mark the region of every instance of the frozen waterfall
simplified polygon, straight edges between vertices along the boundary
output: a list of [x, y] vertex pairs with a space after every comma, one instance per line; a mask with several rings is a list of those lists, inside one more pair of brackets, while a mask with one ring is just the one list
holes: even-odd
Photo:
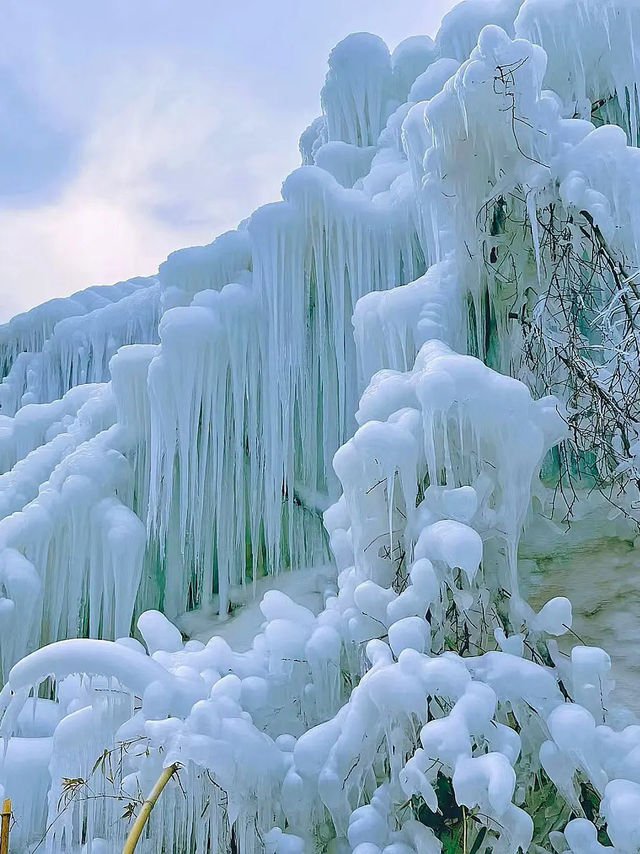
[[[302, 165], [284, 180], [282, 196], [210, 244], [173, 252], [154, 276], [87, 290], [20, 315], [0, 328], [0, 788], [14, 803], [16, 852], [119, 853], [131, 822], [164, 766], [180, 764], [139, 845], [143, 852], [233, 852], [237, 854], [473, 854], [640, 853], [640, 725], [612, 678], [625, 679], [640, 615], [628, 608], [608, 654], [591, 637], [586, 603], [574, 628], [570, 587], [589, 577], [585, 554], [619, 554], [606, 583], [636, 592], [623, 567], [633, 567], [640, 517], [640, 103], [640, 6], [633, 0], [464, 0], [445, 17], [436, 38], [412, 36], [392, 51], [373, 34], [352, 34], [331, 51], [320, 115], [299, 140]], [[553, 577], [535, 577], [547, 561]]]

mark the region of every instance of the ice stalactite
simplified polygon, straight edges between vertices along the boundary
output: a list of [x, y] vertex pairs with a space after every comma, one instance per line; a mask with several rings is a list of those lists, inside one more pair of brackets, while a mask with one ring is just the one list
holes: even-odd
[[30, 367], [32, 375], [21, 403], [44, 402], [59, 399], [69, 388], [86, 383], [105, 382], [109, 379], [109, 361], [122, 345], [156, 343], [159, 314], [160, 289], [158, 284], [152, 283], [117, 302], [95, 310], [79, 318], [66, 319], [57, 324], [39, 355], [39, 365]]
[[433, 40], [428, 36], [412, 36], [400, 42], [391, 54], [392, 74], [395, 86], [395, 92], [398, 100], [401, 104], [411, 100], [410, 91], [417, 80], [439, 57], [438, 50]]
[[457, 4], [444, 16], [436, 38], [436, 43], [440, 56], [453, 58], [461, 62], [466, 61], [478, 42], [479, 35], [485, 26], [494, 25], [498, 26], [510, 36], [514, 36], [514, 21], [522, 4], [522, 0], [465, 0]]
[[[22, 509], [38, 495], [41, 485], [48, 481], [57, 465], [84, 443], [112, 424], [115, 419], [115, 408], [109, 390], [103, 386], [89, 385], [81, 387], [82, 395], [70, 393], [61, 402], [70, 403], [80, 397], [82, 404], [68, 420], [68, 426], [58, 421], [53, 423], [47, 432], [51, 438], [47, 441], [38, 442], [32, 450], [28, 445], [38, 436], [34, 428], [40, 427], [36, 416], [51, 414], [32, 411], [59, 407], [54, 404], [32, 405], [19, 411], [19, 415], [14, 420], [13, 431], [16, 437], [16, 442], [27, 446], [29, 452], [0, 477], [0, 511], [2, 519]], [[26, 417], [20, 418], [20, 413]]]
[[332, 141], [323, 144], [318, 148], [312, 162], [304, 165], [315, 165], [332, 175], [340, 185], [346, 188], [352, 188], [356, 182], [364, 177], [370, 172], [372, 160], [377, 152], [376, 146], [369, 146], [363, 147], [340, 141]]
[[149, 386], [151, 403], [149, 523], [161, 543], [167, 565], [180, 561], [182, 571], [168, 570], [164, 593], [164, 610], [176, 616], [189, 600], [208, 604], [215, 591], [221, 612], [227, 613], [229, 586], [242, 584], [258, 572], [258, 564], [268, 559], [277, 566], [281, 520], [278, 496], [265, 507], [265, 447], [259, 430], [264, 417], [266, 387], [262, 377], [265, 370], [264, 335], [255, 294], [247, 284], [231, 283], [219, 291], [201, 291], [190, 306], [166, 311], [160, 327], [161, 347], [149, 370]]
[[193, 296], [201, 290], [220, 290], [223, 286], [241, 276], [243, 271], [251, 270], [251, 248], [246, 230], [239, 229], [224, 233], [211, 243], [205, 246], [192, 247], [175, 251], [160, 266], [158, 275], [162, 290], [162, 302], [165, 309], [176, 306], [188, 304]]
[[134, 343], [154, 343], [157, 339], [157, 326], [159, 318], [159, 286], [154, 278], [137, 278], [111, 286], [91, 288], [66, 299], [54, 300], [15, 318], [0, 328], [0, 364], [4, 365], [0, 390], [0, 412], [11, 417], [21, 407], [31, 403], [48, 403], [62, 397], [69, 389], [81, 384], [107, 381], [109, 361], [119, 347]]
[[[136, 498], [145, 488], [145, 472], [134, 452], [145, 428], [144, 405], [147, 369], [156, 348], [152, 345], [122, 348], [112, 361], [113, 383], [97, 386], [66, 429], [53, 435], [51, 440], [32, 451], [1, 478], [6, 481], [5, 516], [0, 522], [0, 557], [3, 591], [0, 631], [3, 674], [27, 650], [44, 641], [86, 633], [113, 637], [128, 633], [141, 578], [146, 537], [144, 525], [133, 511]], [[56, 406], [52, 404], [33, 407], [38, 410]]]
[[373, 292], [359, 299], [354, 312], [353, 321], [358, 363], [360, 387], [363, 388], [371, 377], [380, 370], [387, 368], [404, 372], [411, 368], [422, 345], [432, 339], [438, 339], [458, 350], [462, 346], [461, 336], [465, 332], [464, 304], [456, 305], [456, 268], [451, 262], [443, 261], [430, 267], [425, 275], [405, 285], [392, 288], [381, 293]]
[[2, 460], [0, 467], [2, 473], [8, 472], [19, 462], [23, 461], [34, 450], [39, 448], [59, 434], [68, 430], [84, 404], [98, 393], [100, 384], [88, 383], [70, 389], [61, 399], [44, 404], [32, 404], [21, 407], [14, 417], [6, 416], [0, 417], [2, 436]]
[[[383, 183], [372, 200], [364, 190], [344, 189], [318, 167], [304, 167], [291, 174], [283, 186], [284, 203], [277, 207], [268, 206], [253, 216], [248, 227], [254, 244], [254, 286], [263, 299], [268, 327], [270, 379], [277, 384], [281, 413], [275, 411], [277, 440], [282, 442], [281, 465], [297, 465], [299, 470], [282, 471], [286, 484], [298, 481], [307, 488], [327, 491], [331, 455], [350, 432], [357, 396], [353, 340], [348, 325], [356, 301], [367, 291], [380, 290], [413, 279], [424, 263], [412, 220], [413, 210], [406, 182]], [[300, 448], [318, 448], [318, 456], [307, 453], [296, 463], [292, 441]]]
[[545, 0], [525, 0], [514, 23], [517, 35], [543, 46], [549, 59], [544, 86], [561, 96], [566, 117], [576, 116], [597, 123], [611, 123], [621, 125], [627, 133], [629, 145], [638, 145], [640, 120], [637, 84], [640, 68], [637, 52], [637, 34], [640, 27], [640, 11], [635, 3], [605, 3], [598, 7], [588, 2], [568, 2], [552, 3]]
[[329, 58], [329, 70], [321, 95], [323, 108], [326, 118], [328, 140], [339, 140], [359, 146], [374, 145], [388, 118], [394, 93], [392, 65], [387, 45], [378, 37], [367, 33], [351, 34], [333, 49]]
[[2, 349], [1, 374], [5, 377], [18, 354], [22, 352], [39, 352], [59, 321], [69, 317], [82, 315], [129, 295], [136, 289], [147, 286], [149, 280], [142, 278], [135, 278], [109, 286], [94, 286], [78, 292], [67, 298], [56, 298], [16, 316], [12, 320], [1, 327], [0, 338]]

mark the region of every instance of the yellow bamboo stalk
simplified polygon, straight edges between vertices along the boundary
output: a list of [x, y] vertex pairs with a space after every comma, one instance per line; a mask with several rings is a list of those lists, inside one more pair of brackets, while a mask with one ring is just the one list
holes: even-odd
[[[179, 767], [179, 763], [175, 763], [165, 768], [155, 784], [149, 797], [145, 800], [139, 813], [130, 831], [121, 854], [133, 854], [135, 848], [150, 814], [154, 806], [167, 783]], [[4, 854], [3, 850], [0, 854]]]
[[9, 830], [11, 814], [11, 800], [8, 798], [3, 801], [1, 817], [0, 836], [0, 854], [9, 854]]

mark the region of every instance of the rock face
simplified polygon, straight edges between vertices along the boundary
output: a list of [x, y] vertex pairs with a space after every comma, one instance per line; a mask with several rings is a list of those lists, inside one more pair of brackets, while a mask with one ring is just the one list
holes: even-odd
[[640, 572], [637, 549], [631, 540], [620, 537], [605, 537], [594, 540], [584, 532], [579, 541], [537, 556], [532, 564], [522, 561], [519, 569], [526, 578], [530, 588], [529, 599], [535, 608], [554, 596], [569, 596], [572, 602], [574, 635], [567, 633], [562, 640], [561, 649], [567, 653], [576, 642], [576, 636], [586, 644], [601, 646], [610, 653], [612, 660], [612, 673], [616, 683], [616, 697], [637, 713], [640, 709], [637, 687], [640, 676], [640, 666], [635, 650], [634, 639], [637, 633], [640, 610]]
[[[282, 200], [264, 207], [212, 244], [173, 252], [155, 276], [84, 292], [43, 305], [0, 328], [0, 738], [0, 792], [12, 797], [18, 821], [12, 840], [25, 851], [40, 840], [49, 852], [119, 851], [134, 813], [165, 765], [180, 762], [180, 780], [169, 785], [150, 821], [147, 852], [354, 852], [358, 854], [437, 854], [443, 850], [637, 852], [640, 838], [640, 731], [612, 688], [612, 671], [631, 700], [637, 687], [635, 550], [640, 478], [639, 211], [637, 4], [631, 0], [465, 0], [447, 15], [435, 40], [417, 35], [391, 53], [375, 35], [353, 34], [331, 51], [320, 116], [301, 136], [302, 165], [283, 182]], [[171, 620], [200, 638], [187, 641]]]

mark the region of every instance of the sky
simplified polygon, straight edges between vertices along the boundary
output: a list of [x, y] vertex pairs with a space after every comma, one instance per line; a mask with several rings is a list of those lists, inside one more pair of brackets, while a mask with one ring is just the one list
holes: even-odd
[[151, 275], [171, 250], [204, 243], [237, 224], [260, 205], [279, 198], [282, 179], [299, 164], [298, 137], [320, 111], [320, 93], [330, 49], [349, 32], [366, 31], [380, 35], [391, 48], [410, 34], [434, 35], [452, 0], [96, 0], [0, 0], [0, 322], [47, 299], [67, 295], [91, 284], [107, 284], [136, 275]]

